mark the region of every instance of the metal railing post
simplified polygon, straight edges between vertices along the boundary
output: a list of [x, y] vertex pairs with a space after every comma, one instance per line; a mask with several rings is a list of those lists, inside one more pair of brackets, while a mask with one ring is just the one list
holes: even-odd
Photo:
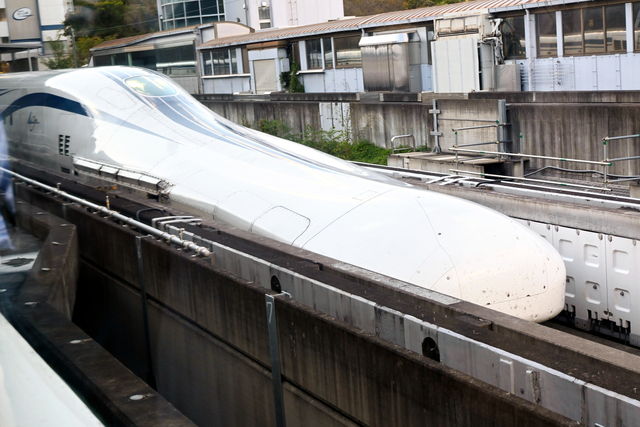
[[148, 304], [144, 272], [141, 239], [149, 236], [136, 236], [136, 248], [140, 286], [142, 309], [144, 339], [145, 341], [147, 361], [148, 366], [147, 369], [147, 383], [155, 390], [157, 390], [157, 386], [152, 363], [152, 356], [148, 317]]
[[[455, 151], [455, 160], [456, 170], [459, 169], [458, 160], [458, 153], [459, 152]], [[455, 132], [455, 146], [457, 149], [458, 145], [458, 133], [457, 131], [453, 131]], [[457, 171], [456, 174], [457, 176]]]
[[606, 164], [607, 160], [607, 141], [608, 137], [603, 138], [603, 162], [606, 162], [603, 166], [603, 189], [607, 190], [607, 171], [608, 165]]
[[265, 296], [269, 343], [272, 373], [272, 382], [274, 399], [274, 403], [276, 415], [276, 427], [286, 427], [284, 402], [280, 363], [280, 357], [278, 344], [276, 318], [275, 305], [275, 300], [274, 296], [266, 294]]
[[[523, 136], [522, 132], [520, 132], [519, 137], [519, 154], [523, 154]], [[524, 178], [524, 157], [520, 157], [521, 173], [521, 178]]]

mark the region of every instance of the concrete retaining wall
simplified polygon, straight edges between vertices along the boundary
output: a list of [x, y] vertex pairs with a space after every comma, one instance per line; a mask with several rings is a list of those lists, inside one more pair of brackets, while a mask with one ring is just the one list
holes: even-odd
[[[276, 300], [277, 332], [285, 394], [285, 410], [288, 425], [322, 426], [329, 425], [420, 426], [518, 426], [577, 425], [561, 416], [424, 357], [383, 340], [279, 295]], [[199, 425], [239, 425], [274, 426], [275, 418], [271, 389], [269, 344], [266, 320], [265, 294], [273, 294], [266, 284], [249, 282], [151, 238], [142, 238], [142, 253], [146, 288], [148, 292], [152, 366], [159, 393]], [[82, 264], [77, 306], [89, 304], [73, 316], [103, 347], [121, 355], [123, 362], [143, 376], [150, 368], [134, 358], [145, 357], [139, 333], [142, 317], [134, 231], [74, 206], [66, 206], [64, 216], [77, 227]]]
[[[492, 123], [498, 118], [497, 101], [505, 98], [508, 105], [508, 119], [512, 126], [510, 130], [511, 138], [516, 141], [513, 152], [519, 152], [518, 137], [522, 131], [524, 139], [524, 153], [557, 157], [599, 161], [603, 160], [602, 137], [640, 134], [640, 92], [553, 92], [503, 93], [482, 92], [469, 94], [468, 99], [446, 98], [437, 100], [438, 109], [443, 113], [439, 117], [439, 131], [443, 133], [440, 143], [444, 150], [454, 145], [455, 136], [451, 129]], [[390, 148], [390, 138], [396, 135], [413, 134], [418, 145], [434, 146], [433, 129], [433, 116], [427, 112], [432, 106], [432, 98], [423, 94], [420, 102], [384, 102], [372, 101], [366, 97], [358, 101], [344, 98], [337, 94], [332, 98], [329, 93], [320, 98], [304, 94], [273, 94], [271, 101], [245, 101], [203, 98], [202, 102], [215, 112], [237, 123], [253, 127], [261, 119], [282, 121], [295, 132], [300, 133], [309, 125], [316, 129], [321, 129], [319, 102], [349, 103], [351, 113], [351, 128], [355, 135], [368, 139], [378, 145]], [[609, 142], [608, 158], [640, 156], [640, 139]], [[459, 132], [459, 143], [494, 141], [497, 137], [494, 129]], [[530, 166], [536, 168], [549, 165], [572, 169], [594, 169], [602, 172], [602, 167], [582, 164], [532, 159]], [[615, 163], [608, 173], [624, 175], [640, 174], [640, 159], [628, 162]], [[486, 146], [473, 148], [491, 150], [496, 147]]]
[[[74, 308], [83, 303], [82, 298], [76, 299], [76, 286], [78, 277], [79, 245], [76, 227], [62, 219], [22, 201], [18, 201], [18, 225], [43, 240], [42, 248], [26, 281], [16, 288], [4, 289], [0, 296], [0, 310], [34, 349], [79, 396], [106, 426], [146, 426], [169, 425], [177, 427], [193, 427], [193, 423], [177, 410], [155, 391], [126, 368], [69, 319]], [[112, 318], [126, 311], [113, 306]], [[134, 402], [128, 398], [138, 393], [146, 397]], [[31, 404], [37, 406], [37, 402]]]

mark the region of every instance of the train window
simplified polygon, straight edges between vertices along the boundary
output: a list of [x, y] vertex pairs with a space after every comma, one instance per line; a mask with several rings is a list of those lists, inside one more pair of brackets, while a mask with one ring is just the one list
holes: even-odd
[[517, 17], [510, 17], [503, 20], [501, 29], [503, 41], [504, 55], [504, 59], [523, 58], [526, 56], [525, 29], [524, 16], [519, 16]]
[[135, 91], [144, 95], [151, 96], [169, 96], [177, 93], [176, 89], [166, 80], [158, 76], [145, 75], [143, 76], [133, 77], [125, 80], [126, 84]]
[[538, 56], [542, 57], [557, 56], [557, 42], [556, 19], [555, 12], [535, 14], [538, 31]]

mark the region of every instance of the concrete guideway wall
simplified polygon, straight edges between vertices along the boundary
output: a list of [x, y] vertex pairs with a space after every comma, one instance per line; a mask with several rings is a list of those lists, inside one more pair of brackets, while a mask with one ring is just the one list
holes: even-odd
[[[27, 280], [16, 288], [4, 289], [0, 296], [0, 310], [37, 352], [91, 409], [104, 425], [123, 426], [156, 426], [162, 424], [178, 427], [194, 427], [193, 423], [179, 412], [161, 396], [126, 368], [70, 320], [76, 297], [76, 286], [78, 277], [79, 245], [76, 227], [61, 218], [17, 199], [17, 220], [20, 227], [43, 240], [43, 244]], [[40, 421], [61, 425], [68, 421], [62, 418], [66, 410], [53, 411], [53, 418], [43, 420], [48, 411], [40, 411], [38, 395], [29, 401], [20, 403], [23, 409], [32, 411]], [[136, 394], [144, 395], [144, 399], [133, 401], [128, 398]], [[54, 384], [45, 378], [44, 383]]]
[[[520, 131], [524, 137], [524, 153], [530, 154], [589, 160], [603, 160], [602, 137], [640, 134], [640, 92], [477, 92], [466, 95], [467, 99], [442, 96], [437, 102], [439, 116], [440, 146], [446, 150], [455, 144], [455, 135], [450, 129], [492, 123], [498, 118], [497, 99], [507, 99], [511, 138], [517, 141]], [[320, 102], [348, 102], [351, 113], [350, 126], [355, 137], [360, 136], [380, 146], [390, 147], [390, 139], [396, 135], [413, 134], [418, 145], [434, 146], [433, 117], [428, 111], [436, 94], [420, 94], [421, 102], [380, 102], [346, 101], [337, 94], [333, 99], [328, 93], [320, 97], [316, 94], [273, 94], [275, 101], [244, 101], [204, 98], [202, 102], [215, 112], [239, 124], [253, 126], [261, 119], [282, 121], [296, 133], [301, 133], [308, 125], [321, 130]], [[609, 142], [608, 158], [617, 158], [640, 155], [640, 139]], [[492, 129], [459, 132], [458, 144], [496, 141], [496, 131]], [[532, 159], [529, 166], [536, 168], [549, 165], [578, 170], [593, 169], [601, 172], [602, 168], [582, 164]], [[608, 173], [623, 175], [640, 174], [640, 159], [628, 162], [619, 162], [610, 167]], [[519, 153], [519, 145], [514, 145], [511, 151]]]
[[[576, 424], [542, 407], [504, 392], [495, 387], [386, 341], [280, 295], [275, 304], [278, 323], [278, 337], [285, 392], [285, 410], [290, 425], [353, 425], [516, 426], [571, 425]], [[275, 425], [269, 374], [269, 343], [266, 331], [265, 294], [272, 294], [258, 283], [249, 282], [150, 238], [142, 238], [145, 279], [150, 303], [150, 324], [153, 366], [160, 393], [198, 424], [207, 425], [217, 419], [228, 425]], [[94, 293], [94, 301], [104, 305], [93, 310], [93, 321], [104, 324], [122, 316], [140, 319], [139, 280], [134, 268], [137, 258], [129, 248], [135, 246], [135, 232], [73, 206], [66, 206], [66, 219], [77, 226], [82, 264], [104, 276], [101, 281], [83, 282], [85, 301], [87, 292]], [[105, 327], [95, 339], [108, 348], [130, 343], [134, 337], [135, 321], [115, 331]]]

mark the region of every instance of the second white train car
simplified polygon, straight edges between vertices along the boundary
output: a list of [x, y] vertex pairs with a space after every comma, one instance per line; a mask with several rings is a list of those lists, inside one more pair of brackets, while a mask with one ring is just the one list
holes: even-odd
[[104, 67], [65, 71], [0, 75], [0, 105], [9, 141], [11, 156], [57, 172], [92, 178], [100, 177], [158, 195], [167, 202], [246, 230], [382, 274], [538, 323], [555, 316], [564, 308], [566, 271], [559, 253], [544, 239], [502, 214], [464, 200], [419, 189], [298, 144], [234, 124], [210, 111], [164, 76], [144, 69], [121, 67]]

